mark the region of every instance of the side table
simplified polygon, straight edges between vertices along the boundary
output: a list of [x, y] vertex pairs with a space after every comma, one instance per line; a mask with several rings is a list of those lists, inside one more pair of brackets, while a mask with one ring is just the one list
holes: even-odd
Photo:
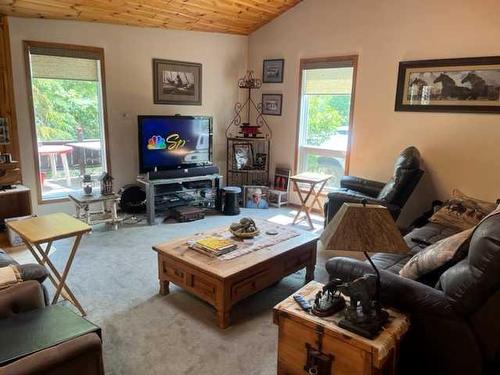
[[[102, 195], [103, 194], [86, 195], [80, 192], [81, 193], [74, 193], [67, 195], [75, 205], [76, 212], [75, 217], [90, 225], [101, 223], [110, 223], [115, 225], [124, 220], [118, 217], [117, 212], [117, 203], [120, 197], [116, 194]], [[101, 209], [92, 211], [90, 206], [94, 204], [101, 204]]]
[[[70, 302], [75, 305], [83, 316], [86, 314], [82, 306], [66, 284], [66, 280], [81, 240], [83, 235], [91, 231], [91, 227], [67, 214], [63, 213], [56, 213], [22, 220], [9, 222], [5, 225], [20, 236], [30, 251], [37, 262], [43, 266], [47, 265], [50, 271], [49, 278], [55, 287], [56, 291], [51, 304], [56, 304], [61, 295]], [[49, 257], [51, 248], [54, 241], [56, 240], [75, 237], [74, 242], [63, 270], [62, 275], [56, 268]], [[41, 245], [46, 244], [44, 248]]]
[[[339, 327], [337, 323], [342, 317], [342, 312], [326, 318], [321, 318], [306, 312], [301, 309], [291, 296], [274, 307], [273, 312], [273, 320], [279, 327], [278, 354], [278, 374], [301, 375], [309, 373], [319, 375], [370, 374], [395, 374], [396, 370], [397, 355], [400, 341], [409, 328], [409, 317], [392, 309], [387, 310], [390, 315], [390, 321], [373, 341]], [[297, 292], [307, 300], [313, 300], [316, 294], [324, 285], [313, 280]]]
[[[315, 228], [314, 227], [310, 216], [310, 212], [313, 208], [316, 203], [321, 211], [323, 210], [319, 201], [320, 194], [328, 181], [332, 176], [323, 174], [315, 173], [305, 172], [290, 177], [294, 187], [297, 192], [301, 205], [293, 221], [293, 224], [297, 224], [306, 218], [311, 229]], [[303, 184], [308, 185], [309, 189], [306, 193], [305, 198], [302, 194], [299, 184]], [[308, 208], [307, 202], [311, 196], [313, 199], [311, 204]], [[303, 210], [304, 216], [299, 219], [300, 215]]]

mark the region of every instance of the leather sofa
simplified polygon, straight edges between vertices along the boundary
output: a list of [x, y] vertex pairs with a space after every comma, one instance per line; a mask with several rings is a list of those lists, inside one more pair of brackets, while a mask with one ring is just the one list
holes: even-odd
[[379, 204], [388, 208], [395, 220], [398, 218], [402, 209], [424, 173], [420, 168], [421, 161], [420, 154], [417, 148], [410, 146], [401, 152], [395, 163], [393, 175], [387, 183], [380, 182], [352, 176], [344, 176], [340, 182], [340, 188], [336, 189], [328, 194], [328, 199], [324, 207], [326, 222], [330, 221], [344, 203], [360, 203], [364, 200], [371, 204]]
[[[411, 250], [409, 255], [375, 254], [372, 259], [380, 270], [381, 278], [381, 300], [383, 305], [394, 307], [410, 315], [411, 321], [411, 328], [401, 344], [400, 359], [400, 374], [448, 374], [459, 375], [500, 374], [500, 215], [493, 215], [479, 225], [469, 241], [458, 252], [463, 255], [416, 281], [399, 276], [399, 271], [412, 255], [430, 244], [457, 232], [440, 224], [429, 223], [408, 233], [404, 238]], [[368, 263], [349, 258], [338, 257], [328, 260], [326, 267], [331, 278], [338, 278], [349, 281], [374, 271]]]
[[[95, 333], [88, 333], [71, 339], [26, 356], [0, 367], [0, 375], [61, 375], [65, 374], [100, 375], [104, 374], [102, 358], [102, 347], [100, 337]], [[31, 280], [16, 284], [0, 291], [0, 319], [5, 319], [37, 309], [42, 309], [46, 306], [42, 289], [37, 281]], [[26, 340], [31, 339], [26, 336]]]

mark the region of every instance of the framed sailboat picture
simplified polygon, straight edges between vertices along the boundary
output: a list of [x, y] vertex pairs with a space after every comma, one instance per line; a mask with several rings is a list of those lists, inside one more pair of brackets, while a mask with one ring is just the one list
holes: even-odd
[[202, 64], [196, 63], [167, 60], [157, 59], [153, 59], [153, 76], [154, 98], [154, 104], [161, 104], [190, 105], [202, 105]]

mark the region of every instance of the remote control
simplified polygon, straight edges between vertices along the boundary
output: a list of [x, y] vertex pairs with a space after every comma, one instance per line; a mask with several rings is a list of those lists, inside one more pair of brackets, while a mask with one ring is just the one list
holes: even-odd
[[309, 302], [308, 303], [302, 295], [294, 295], [293, 298], [304, 311], [308, 312], [311, 310], [311, 306]]

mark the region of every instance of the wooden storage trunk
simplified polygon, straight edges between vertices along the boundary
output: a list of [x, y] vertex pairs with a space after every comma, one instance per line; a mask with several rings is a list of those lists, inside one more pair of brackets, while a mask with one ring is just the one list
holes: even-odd
[[[285, 375], [301, 375], [312, 373], [319, 375], [358, 375], [391, 374], [395, 373], [398, 346], [400, 340], [409, 327], [409, 321], [406, 316], [393, 310], [389, 310], [391, 321], [375, 340], [369, 340], [337, 326], [337, 322], [341, 318], [340, 314], [325, 318], [319, 318], [302, 310], [291, 296], [274, 307], [274, 323], [279, 326], [278, 354], [278, 374]], [[308, 300], [312, 300], [317, 292], [322, 288], [322, 284], [312, 281], [296, 293], [302, 295]], [[315, 372], [310, 370], [314, 362], [317, 366]]]

